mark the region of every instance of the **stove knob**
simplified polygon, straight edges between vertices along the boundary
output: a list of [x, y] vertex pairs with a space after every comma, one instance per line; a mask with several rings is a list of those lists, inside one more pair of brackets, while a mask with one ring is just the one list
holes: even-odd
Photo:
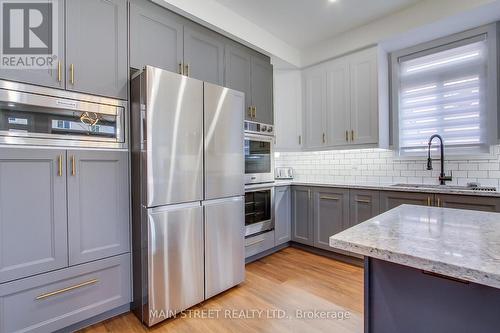
[[262, 132], [264, 132], [268, 131], [267, 126], [262, 126], [261, 129]]
[[268, 127], [268, 132], [272, 133], [271, 132], [273, 131], [273, 127], [271, 126]]

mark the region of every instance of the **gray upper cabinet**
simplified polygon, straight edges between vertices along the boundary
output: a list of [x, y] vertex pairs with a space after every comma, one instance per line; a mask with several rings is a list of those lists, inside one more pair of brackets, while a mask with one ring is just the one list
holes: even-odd
[[386, 191], [380, 191], [380, 212], [384, 212], [404, 204], [419, 205], [423, 205], [428, 206], [432, 205], [433, 194], [410, 192]]
[[349, 189], [331, 188], [315, 188], [313, 191], [313, 207], [314, 229], [314, 247], [321, 248], [327, 250], [333, 250], [329, 245], [329, 237], [342, 231], [347, 227], [347, 221], [349, 221]]
[[155, 4], [145, 0], [135, 0], [130, 2], [130, 67], [137, 69], [143, 69], [145, 65], [149, 65], [173, 72], [181, 73], [181, 68], [183, 60], [183, 25], [185, 20], [179, 16], [166, 10]]
[[65, 150], [22, 149], [1, 148], [0, 154], [0, 283], [27, 276], [62, 268], [68, 266], [67, 241], [66, 191]]
[[380, 192], [371, 190], [359, 190], [351, 189], [349, 194], [350, 198], [349, 228], [363, 222], [376, 216], [380, 214]]
[[127, 92], [128, 73], [127, 66], [127, 2], [123, 0], [72, 0], [66, 2], [66, 89], [86, 93], [104, 96], [127, 99]]
[[251, 121], [253, 113], [250, 109], [251, 103], [251, 54], [241, 46], [230, 44], [226, 44], [225, 49], [225, 85], [228, 87], [245, 93], [245, 120]]
[[289, 186], [281, 186], [275, 188], [275, 246], [291, 241], [291, 191]]
[[69, 259], [70, 265], [73, 265], [124, 253], [129, 251], [129, 217], [128, 156], [127, 152], [93, 151], [68, 151], [67, 172], [68, 205]]
[[58, 31], [57, 50], [54, 50], [58, 57], [55, 61], [55, 65], [53, 69], [42, 70], [36, 69], [29, 69], [25, 68], [19, 69], [0, 69], [0, 79], [10, 80], [55, 88], [65, 88], [64, 67], [64, 41], [65, 37], [64, 32], [64, 0], [53, 0], [53, 3], [57, 3], [58, 18], [57, 16], [58, 26]]
[[293, 186], [291, 191], [292, 201], [292, 240], [296, 242], [312, 246], [314, 244], [313, 233], [311, 198], [311, 191], [309, 187]]
[[252, 104], [254, 108], [254, 121], [267, 124], [274, 124], [273, 107], [273, 67], [269, 62], [256, 56], [252, 57], [251, 66], [251, 90]]
[[184, 27], [184, 74], [197, 79], [219, 85], [223, 85], [224, 77], [224, 41], [223, 37], [209, 30], [197, 25], [188, 23]]
[[500, 212], [500, 199], [495, 197], [468, 196], [455, 195], [439, 194], [435, 194], [434, 205], [440, 207], [462, 209], [482, 211], [495, 212]]

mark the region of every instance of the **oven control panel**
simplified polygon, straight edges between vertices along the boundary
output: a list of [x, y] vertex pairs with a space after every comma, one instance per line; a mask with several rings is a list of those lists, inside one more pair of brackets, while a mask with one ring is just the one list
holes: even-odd
[[245, 132], [268, 135], [270, 136], [274, 136], [274, 126], [272, 125], [266, 124], [247, 121], [245, 121], [244, 128]]

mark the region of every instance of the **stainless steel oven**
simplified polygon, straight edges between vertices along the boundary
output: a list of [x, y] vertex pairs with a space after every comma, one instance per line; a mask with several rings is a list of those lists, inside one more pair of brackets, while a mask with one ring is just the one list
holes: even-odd
[[274, 229], [274, 186], [269, 187], [261, 187], [253, 189], [246, 189], [245, 198], [245, 237]]
[[273, 182], [274, 180], [274, 155], [273, 142], [274, 138], [270, 136], [245, 133], [245, 143], [244, 147], [245, 153], [245, 184], [251, 184]]
[[74, 146], [102, 148], [127, 148], [126, 139], [126, 112], [127, 102], [119, 100], [76, 93], [0, 80], [0, 144], [39, 145]]

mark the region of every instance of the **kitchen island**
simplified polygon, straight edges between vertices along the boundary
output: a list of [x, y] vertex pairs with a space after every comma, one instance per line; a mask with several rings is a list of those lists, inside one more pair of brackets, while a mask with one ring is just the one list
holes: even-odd
[[365, 331], [370, 333], [463, 332], [498, 332], [500, 328], [500, 214], [465, 210], [407, 205], [402, 205], [329, 238], [331, 247], [365, 256]]

